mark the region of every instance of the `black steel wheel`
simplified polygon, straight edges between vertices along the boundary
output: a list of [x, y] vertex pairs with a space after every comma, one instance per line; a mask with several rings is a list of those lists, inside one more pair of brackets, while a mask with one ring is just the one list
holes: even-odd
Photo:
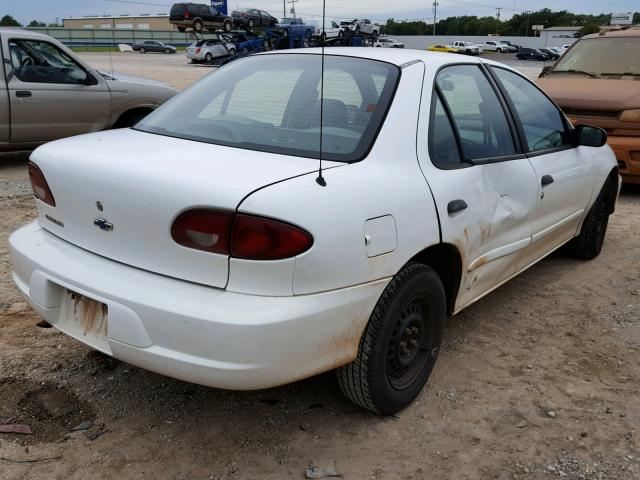
[[611, 179], [605, 185], [595, 201], [583, 224], [579, 235], [572, 240], [564, 247], [564, 251], [568, 254], [574, 257], [585, 260], [591, 260], [597, 257], [601, 252], [605, 241], [609, 218], [612, 209], [607, 203], [607, 195], [611, 195], [608, 189], [615, 189], [616, 186]]
[[431, 374], [437, 358], [446, 316], [446, 297], [442, 283], [435, 270], [420, 264], [410, 263], [397, 274], [386, 288], [378, 301], [360, 341], [358, 355], [354, 362], [337, 370], [337, 378], [342, 391], [354, 403], [374, 412], [385, 415], [393, 414], [407, 407], [421, 391]]

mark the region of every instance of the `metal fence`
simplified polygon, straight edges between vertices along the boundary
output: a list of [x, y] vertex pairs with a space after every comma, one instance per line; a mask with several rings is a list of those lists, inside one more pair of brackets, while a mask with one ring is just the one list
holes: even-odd
[[39, 27], [37, 28], [29, 28], [29, 30], [36, 31], [54, 37], [68, 46], [73, 47], [99, 47], [114, 46], [118, 44], [131, 44], [143, 40], [155, 40], [176, 46], [185, 46], [191, 44], [195, 39], [192, 33], [183, 33], [171, 30], [119, 29], [121, 28], [109, 29], [73, 29], [49, 27]]

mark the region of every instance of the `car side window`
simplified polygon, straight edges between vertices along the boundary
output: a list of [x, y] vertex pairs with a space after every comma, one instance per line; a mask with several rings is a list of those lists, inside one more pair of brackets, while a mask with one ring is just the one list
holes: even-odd
[[436, 83], [450, 111], [459, 135], [464, 160], [486, 159], [513, 155], [517, 153], [512, 134], [505, 112], [493, 88], [479, 67], [474, 65], [457, 65], [443, 68], [436, 78]]
[[9, 42], [9, 47], [14, 75], [22, 82], [49, 83], [82, 84], [87, 80], [87, 74], [85, 70], [64, 52], [48, 42], [32, 40], [15, 39]]
[[568, 146], [572, 144], [571, 134], [560, 110], [536, 87], [526, 79], [517, 74], [501, 68], [493, 68], [494, 72], [512, 101], [523, 128], [529, 151], [540, 151]]
[[430, 123], [429, 140], [430, 152], [432, 160], [436, 166], [444, 168], [461, 165], [462, 161], [459, 151], [453, 127], [450, 121], [439, 95], [434, 92], [434, 105]]

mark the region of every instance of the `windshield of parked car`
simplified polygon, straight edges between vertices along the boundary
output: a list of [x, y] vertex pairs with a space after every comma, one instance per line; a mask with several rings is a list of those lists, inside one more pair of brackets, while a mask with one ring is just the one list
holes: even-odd
[[[319, 158], [321, 113], [320, 93], [321, 59], [317, 54], [279, 54], [249, 57], [230, 64], [205, 78], [155, 111], [135, 127], [141, 131], [239, 148], [313, 158]], [[327, 56], [325, 61], [322, 146], [324, 159], [348, 162], [361, 160], [370, 149], [388, 109], [400, 74], [398, 66], [367, 59]]]
[[551, 73], [558, 74], [565, 72], [584, 72], [599, 76], [612, 76], [625, 74], [630, 75], [640, 75], [640, 36], [634, 37], [598, 38], [581, 40], [558, 61]]

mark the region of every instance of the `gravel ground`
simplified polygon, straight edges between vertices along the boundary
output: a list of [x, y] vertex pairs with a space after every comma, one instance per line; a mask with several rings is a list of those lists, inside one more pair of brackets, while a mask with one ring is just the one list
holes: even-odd
[[[0, 434], [0, 479], [26, 479], [302, 479], [307, 465], [335, 468], [345, 479], [535, 479], [636, 480], [640, 478], [640, 412], [638, 408], [640, 376], [640, 188], [624, 188], [602, 255], [592, 262], [580, 262], [554, 254], [448, 322], [442, 353], [430, 382], [414, 404], [396, 417], [380, 418], [353, 406], [342, 397], [331, 373], [273, 390], [243, 393], [211, 389], [163, 377], [102, 356], [52, 329], [37, 328], [38, 317], [29, 309], [11, 282], [7, 235], [36, 215], [25, 168], [27, 154], [0, 155], [0, 423], [30, 424], [34, 435]], [[211, 70], [190, 66], [181, 56], [122, 56], [114, 59], [114, 70], [145, 75], [182, 87]], [[108, 60], [105, 54], [85, 54], [91, 63], [103, 69]]]

